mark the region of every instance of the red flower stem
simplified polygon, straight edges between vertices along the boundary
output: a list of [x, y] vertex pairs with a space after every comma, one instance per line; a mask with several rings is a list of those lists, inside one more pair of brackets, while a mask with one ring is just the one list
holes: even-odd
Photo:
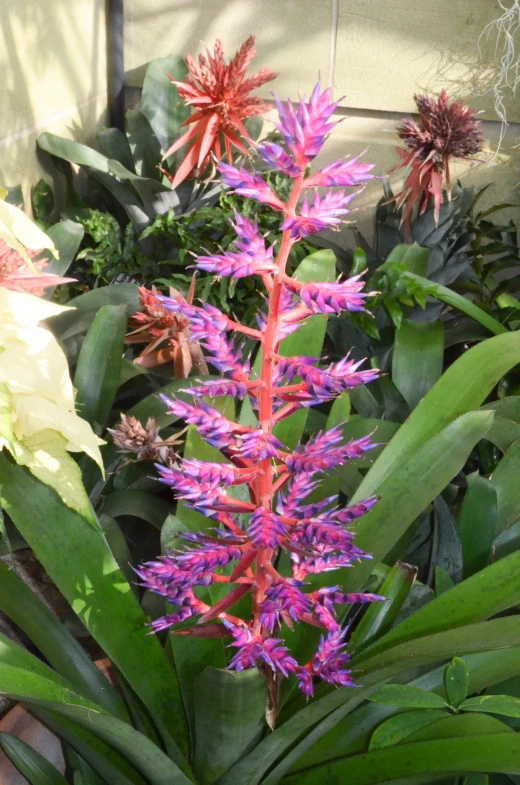
[[247, 327], [233, 320], [228, 319], [228, 327], [233, 330], [244, 334], [254, 338], [257, 340], [261, 340], [262, 334], [259, 330], [252, 328]]
[[[267, 435], [272, 433], [274, 423], [273, 414], [273, 356], [277, 353], [279, 342], [278, 331], [280, 302], [282, 287], [280, 276], [284, 275], [288, 258], [293, 242], [289, 231], [284, 231], [276, 263], [279, 274], [273, 276], [272, 287], [269, 294], [269, 309], [265, 331], [262, 338], [260, 379], [262, 384], [258, 394], [259, 418], [260, 427]], [[255, 563], [255, 586], [252, 600], [253, 626], [258, 626], [260, 614], [260, 605], [264, 597], [267, 586], [267, 565], [271, 565], [274, 550], [267, 548], [259, 550]], [[272, 509], [273, 493], [273, 472], [270, 457], [258, 461], [260, 473], [257, 481], [258, 499], [260, 506], [268, 510]], [[284, 211], [284, 218], [293, 214], [302, 190], [303, 176], [299, 176], [294, 182], [292, 191]]]
[[281, 474], [273, 485], [273, 493], [275, 493], [289, 480], [290, 474], [286, 472], [285, 472]]
[[307, 385], [305, 382], [301, 382], [301, 383], [290, 385], [283, 387], [277, 387], [276, 390], [277, 394], [285, 394], [303, 391], [307, 390]]

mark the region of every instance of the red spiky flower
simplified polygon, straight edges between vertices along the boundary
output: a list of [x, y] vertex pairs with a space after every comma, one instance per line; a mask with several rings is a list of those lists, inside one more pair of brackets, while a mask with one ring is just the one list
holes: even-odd
[[226, 65], [221, 40], [216, 41], [213, 55], [207, 50], [207, 58], [200, 54], [198, 63], [188, 54], [185, 61], [190, 72], [185, 82], [180, 82], [167, 75], [177, 87], [179, 95], [195, 111], [181, 126], [191, 126], [165, 153], [163, 160], [187, 144], [192, 143], [175, 176], [169, 178], [174, 188], [191, 174], [197, 175], [205, 169], [212, 154], [220, 161], [223, 143], [228, 163], [232, 162], [231, 146], [235, 147], [242, 153], [247, 153], [247, 149], [239, 137], [249, 138], [243, 123], [245, 119], [265, 112], [269, 108], [259, 97], [253, 97], [248, 94], [279, 75], [266, 68], [246, 79], [247, 69], [255, 55], [254, 36], [250, 36], [242, 45], [231, 61]]
[[397, 207], [403, 207], [402, 220], [407, 235], [414, 206], [418, 203], [418, 215], [424, 214], [428, 208], [430, 197], [434, 199], [434, 219], [437, 224], [442, 200], [443, 177], [449, 199], [451, 195], [451, 186], [449, 166], [450, 159], [466, 159], [482, 149], [483, 139], [480, 122], [476, 118], [477, 112], [468, 108], [459, 100], [450, 104], [447, 92], [443, 89], [436, 100], [423, 95], [413, 95], [419, 114], [417, 122], [410, 118], [404, 119], [397, 129], [397, 133], [408, 149], [395, 148], [402, 161], [392, 171], [405, 167], [410, 167], [410, 171], [406, 178], [403, 189], [395, 198]]

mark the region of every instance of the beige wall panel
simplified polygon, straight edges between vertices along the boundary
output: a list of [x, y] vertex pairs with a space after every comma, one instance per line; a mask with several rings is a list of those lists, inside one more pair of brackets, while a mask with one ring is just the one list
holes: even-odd
[[[344, 105], [359, 108], [408, 112], [414, 109], [413, 92], [435, 93], [445, 86], [451, 95], [463, 99], [474, 108], [486, 110], [486, 118], [495, 119], [492, 93], [482, 95], [491, 84], [495, 73], [494, 38], [482, 39], [482, 57], [479, 56], [478, 39], [485, 26], [502, 13], [496, 0], [337, 0], [339, 6], [336, 48], [335, 86], [337, 95], [346, 96]], [[520, 110], [512, 95], [507, 94], [507, 104], [511, 120], [520, 120]]]
[[41, 175], [35, 153], [37, 136], [46, 129], [79, 140], [89, 137], [103, 118], [106, 107], [106, 41], [104, 0], [0, 0], [0, 65], [2, 76], [2, 88], [0, 92], [0, 182], [7, 185], [23, 184], [25, 192]]
[[128, 0], [125, 4], [125, 56], [128, 85], [141, 86], [146, 64], [152, 59], [172, 53], [183, 56], [189, 51], [193, 56], [204, 51], [205, 46], [212, 47], [216, 38], [222, 39], [226, 57], [231, 57], [239, 46], [252, 32], [256, 37], [257, 56], [251, 68], [256, 70], [267, 67], [280, 72], [279, 78], [259, 92], [268, 97], [270, 87], [283, 97], [296, 94], [298, 86], [307, 91], [314, 85], [320, 70], [324, 81], [328, 83], [332, 0], [153, 0]]

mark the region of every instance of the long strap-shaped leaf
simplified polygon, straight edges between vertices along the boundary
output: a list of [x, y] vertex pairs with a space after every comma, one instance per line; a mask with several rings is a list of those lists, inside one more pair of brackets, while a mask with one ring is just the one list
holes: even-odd
[[[486, 638], [488, 634], [493, 635], [494, 629], [499, 639], [507, 644], [513, 642], [519, 643], [520, 624], [497, 625], [489, 632], [487, 625], [473, 625], [465, 628], [464, 641], [459, 634], [452, 635], [451, 631], [406, 644], [388, 652], [388, 656], [380, 665], [372, 664], [372, 671], [367, 668], [368, 677], [360, 677], [360, 681], [370, 683], [383, 676], [389, 677], [406, 667], [408, 659], [414, 659], [414, 665], [433, 660], [437, 657], [442, 658], [442, 652], [450, 652], [443, 655], [451, 658], [451, 652], [457, 654], [457, 647], [462, 647], [466, 653], [487, 647]], [[304, 739], [291, 750], [263, 782], [263, 785], [276, 785], [310, 746], [320, 739], [355, 708], [350, 702], [335, 710], [307, 734]], [[500, 645], [493, 641], [493, 648], [499, 649]], [[367, 698], [373, 690], [364, 691]]]
[[494, 334], [498, 335], [506, 332], [506, 328], [495, 319], [484, 311], [474, 303], [461, 295], [442, 285], [431, 281], [423, 277], [410, 272], [403, 274], [403, 278], [411, 279], [415, 282], [422, 285], [427, 289], [429, 294], [471, 317]]
[[308, 743], [291, 754], [287, 753], [296, 743], [307, 737], [320, 722], [319, 729], [308, 739], [309, 743], [316, 741], [363, 701], [376, 687], [401, 672], [417, 666], [463, 654], [520, 646], [520, 619], [511, 617], [482, 623], [440, 633], [397, 646], [365, 663], [359, 680], [363, 686], [356, 690], [347, 689], [337, 690], [306, 707], [266, 738], [250, 753], [218, 780], [218, 785], [257, 785], [265, 774], [278, 759], [285, 756], [277, 771], [278, 779], [271, 778], [269, 785], [279, 781], [309, 745]]
[[140, 772], [118, 751], [90, 731], [67, 719], [62, 718], [54, 712], [42, 709], [33, 705], [30, 712], [40, 720], [73, 749], [96, 771], [102, 776], [107, 785], [147, 785], [146, 781]]
[[330, 785], [343, 785], [346, 781], [362, 785], [376, 785], [413, 777], [413, 782], [417, 784], [431, 780], [432, 776], [446, 774], [454, 776], [470, 772], [517, 773], [520, 769], [520, 736], [511, 733], [456, 737], [399, 745], [326, 763], [307, 772], [299, 772], [283, 780], [289, 785], [317, 785], [323, 783]]
[[63, 776], [50, 762], [24, 742], [16, 737], [8, 733], [0, 733], [0, 747], [12, 763], [31, 785], [67, 785], [67, 781]]
[[126, 723], [104, 713], [95, 705], [83, 699], [75, 693], [37, 674], [9, 665], [1, 665], [0, 670], [0, 693], [30, 705], [34, 704], [51, 710], [59, 715], [73, 720], [106, 741], [118, 750], [142, 772], [152, 785], [190, 785], [191, 781], [159, 748], [143, 735]]
[[[95, 737], [90, 731], [86, 731], [68, 722], [62, 722], [60, 728], [55, 729], [59, 736], [76, 746], [79, 752], [92, 759], [97, 769], [114, 776], [109, 777], [109, 785], [145, 785], [140, 774], [118, 753], [101, 740]], [[5, 666], [10, 666], [28, 673], [36, 678], [40, 677], [45, 683], [51, 682], [59, 688], [64, 696], [68, 695], [73, 690], [73, 685], [53, 670], [49, 666], [7, 637], [0, 635], [0, 674]], [[102, 711], [100, 704], [87, 702], [86, 705], [95, 707]], [[42, 719], [49, 725], [49, 718], [46, 714]], [[86, 700], [82, 694], [80, 701]]]
[[81, 693], [121, 719], [128, 719], [128, 715], [122, 699], [118, 693], [96, 667], [76, 640], [59, 621], [27, 587], [4, 563], [0, 561], [0, 610], [4, 613], [29, 637], [51, 665]]
[[470, 349], [454, 362], [421, 401], [384, 450], [366, 476], [356, 493], [355, 500], [361, 499], [377, 491], [385, 479], [423, 444], [447, 425], [461, 415], [481, 405], [501, 377], [509, 370], [520, 362], [520, 332], [513, 332], [488, 339]]
[[[299, 746], [296, 769], [304, 769], [334, 758], [357, 753], [367, 749], [370, 737], [375, 728], [388, 718], [404, 712], [401, 708], [368, 703], [348, 714], [325, 733], [321, 733], [318, 725]], [[520, 673], [520, 649], [513, 647], [505, 650], [466, 655], [464, 660], [470, 676], [469, 693], [475, 693]], [[414, 686], [443, 695], [445, 694], [444, 681], [445, 666], [441, 666], [409, 682]], [[314, 736], [320, 737], [316, 742]]]
[[481, 621], [520, 603], [520, 552], [517, 551], [462, 582], [423, 607], [353, 659], [357, 665], [371, 657], [396, 645], [419, 637]]
[[118, 387], [127, 321], [126, 309], [124, 305], [115, 306], [107, 305], [100, 309], [88, 331], [79, 354], [74, 381], [74, 385], [77, 390], [76, 405], [81, 416], [92, 424], [105, 425]]
[[[11, 465], [0, 455], [0, 479], [2, 504], [42, 565], [95, 639], [118, 668], [161, 726], [177, 744], [186, 745], [186, 733], [183, 710], [175, 674], [156, 637], [146, 634], [145, 617], [111, 552], [102, 532], [93, 527], [76, 513], [62, 504], [55, 492], [34, 479], [21, 467]], [[179, 749], [176, 760], [183, 767], [188, 766]]]
[[[381, 498], [369, 512], [361, 518], [356, 527], [356, 545], [372, 555], [376, 564], [385, 556], [417, 517], [437, 496], [464, 465], [475, 444], [483, 438], [491, 426], [492, 420], [482, 416], [491, 412], [478, 411], [465, 414], [449, 424], [427, 442], [420, 445], [391, 471], [378, 488]], [[343, 572], [341, 581], [348, 591], [354, 591], [363, 583], [373, 568], [368, 559]], [[354, 499], [363, 498], [358, 488]], [[378, 466], [376, 462], [366, 477]], [[384, 457], [385, 449], [378, 460]], [[392, 441], [386, 449], [391, 449]]]

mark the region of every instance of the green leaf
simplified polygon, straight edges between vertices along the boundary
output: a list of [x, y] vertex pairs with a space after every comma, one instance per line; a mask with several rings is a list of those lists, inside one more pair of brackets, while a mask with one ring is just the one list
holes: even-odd
[[194, 691], [195, 721], [195, 737], [194, 770], [200, 785], [207, 785], [213, 782], [236, 762], [251, 750], [260, 739], [265, 726], [264, 711], [266, 699], [266, 681], [255, 668], [239, 673], [207, 667], [196, 679]]
[[368, 698], [369, 701], [385, 705], [397, 706], [405, 708], [430, 709], [447, 708], [449, 704], [440, 696], [423, 689], [407, 685], [395, 684], [389, 684], [379, 689]]
[[372, 735], [369, 748], [370, 751], [377, 749], [394, 745], [406, 738], [416, 731], [438, 720], [442, 715], [441, 711], [437, 710], [419, 710], [403, 712], [389, 718], [379, 725]]
[[73, 747], [67, 744], [66, 751], [66, 755], [68, 763], [73, 772], [73, 781], [74, 785], [107, 785], [106, 780], [102, 779], [90, 765], [77, 753]]
[[275, 785], [297, 761], [306, 750], [372, 694], [378, 686], [401, 671], [457, 655], [494, 650], [498, 655], [506, 647], [512, 647], [512, 657], [518, 667], [516, 651], [520, 643], [520, 621], [509, 617], [444, 632], [397, 646], [362, 666], [362, 674], [358, 677], [363, 686], [354, 691], [337, 690], [305, 707], [266, 738], [218, 781], [219, 785], [234, 785], [237, 781], [244, 785], [257, 785], [269, 768], [281, 757], [281, 761], [262, 784]]
[[493, 541], [497, 527], [497, 492], [493, 484], [486, 478], [480, 476], [477, 471], [466, 476], [467, 488], [462, 505], [458, 527], [463, 555], [463, 577], [466, 578], [482, 569], [488, 564], [491, 554]]
[[159, 179], [160, 174], [157, 168], [161, 160], [161, 147], [158, 138], [154, 133], [149, 121], [145, 114], [138, 110], [130, 110], [126, 112], [126, 130], [133, 158], [135, 162], [136, 171], [138, 175], [154, 179]]
[[507, 529], [498, 536], [493, 543], [494, 555], [494, 559], [497, 560], [501, 559], [513, 552], [520, 549], [520, 520]]
[[327, 430], [343, 423], [349, 419], [351, 407], [349, 392], [343, 392], [339, 397], [334, 400], [330, 409], [326, 427]]
[[[491, 424], [491, 420], [485, 419], [491, 412], [471, 412], [455, 420], [406, 458], [376, 489], [381, 497], [377, 504], [361, 519], [357, 526], [356, 545], [371, 554], [376, 562], [384, 557], [422, 511], [440, 493], [463, 466], [476, 443], [485, 435]], [[351, 592], [354, 586], [360, 586], [370, 573], [371, 567], [367, 559], [343, 573], [344, 577], [343, 583]], [[367, 497], [363, 490], [370, 476], [405, 426], [403, 426], [366, 476], [352, 501], [356, 502]]]
[[462, 552], [461, 545], [456, 524], [450, 510], [443, 497], [439, 495], [434, 501], [435, 522], [432, 561], [446, 572], [450, 579], [454, 582], [460, 581], [462, 577]]
[[130, 173], [135, 173], [135, 167], [127, 137], [123, 131], [118, 128], [101, 128], [96, 135], [96, 143], [101, 153], [108, 159], [116, 160], [124, 166]]
[[93, 149], [87, 146], [71, 140], [63, 138], [49, 132], [45, 132], [36, 140], [39, 147], [50, 154], [67, 160], [78, 165], [91, 167], [99, 170], [102, 172], [108, 172], [107, 158]]
[[172, 510], [172, 505], [160, 497], [150, 492], [128, 488], [123, 490], [116, 490], [103, 497], [99, 506], [99, 511], [108, 516], [115, 518], [122, 516], [134, 516], [146, 521], [156, 528], [161, 529], [163, 523]]
[[472, 302], [448, 288], [428, 280], [412, 273], [404, 273], [403, 278], [410, 279], [424, 287], [428, 294], [444, 302], [448, 305], [466, 314], [485, 327], [493, 334], [498, 335], [507, 332], [506, 328], [496, 320]]
[[67, 305], [72, 309], [48, 320], [53, 333], [61, 342], [74, 335], [85, 332], [93, 321], [99, 310], [105, 306], [114, 305], [125, 305], [128, 318], [139, 309], [139, 303], [138, 288], [135, 284], [124, 283], [97, 288], [70, 300]]
[[[0, 455], [0, 470], [3, 485], [1, 493], [2, 504], [40, 562], [80, 619], [123, 675], [158, 722], [159, 726], [182, 745], [185, 732], [184, 720], [176, 678], [157, 639], [144, 633], [146, 619], [133, 595], [132, 589], [122, 575], [101, 531], [90, 524], [60, 502], [55, 492], [35, 480], [20, 467], [10, 465]], [[183, 757], [178, 753], [177, 762], [182, 765]]]
[[3, 381], [0, 385], [0, 451], [5, 445], [14, 457], [15, 454], [13, 427], [13, 417], [10, 388]]
[[504, 454], [515, 441], [520, 440], [520, 425], [510, 420], [495, 415], [493, 425], [487, 436], [487, 440], [499, 448]]
[[435, 580], [435, 594], [438, 596], [453, 588], [455, 584], [449, 574], [441, 567], [435, 566], [434, 574]]
[[377, 590], [379, 594], [385, 597], [387, 601], [370, 604], [351, 636], [351, 643], [354, 650], [359, 651], [364, 648], [376, 638], [385, 634], [392, 626], [414, 583], [417, 572], [417, 568], [410, 565], [398, 562], [389, 572], [387, 576]]
[[512, 729], [504, 723], [493, 717], [489, 717], [484, 714], [478, 714], [460, 714], [439, 719], [436, 723], [415, 732], [409, 737], [408, 741], [410, 742], [468, 736], [476, 736], [487, 733], [511, 733]]
[[165, 519], [161, 531], [160, 540], [161, 538], [161, 549], [164, 554], [168, 550], [172, 550], [181, 544], [180, 535], [187, 530], [187, 529], [184, 523], [178, 519], [176, 515], [170, 513]]
[[49, 223], [51, 214], [54, 208], [54, 195], [51, 186], [46, 183], [43, 179], [40, 179], [36, 185], [31, 190], [31, 198], [34, 216], [37, 221], [45, 223]]
[[[166, 208], [173, 201], [178, 201], [177, 195], [155, 180], [141, 177], [126, 167], [116, 158], [109, 158], [84, 145], [46, 132], [40, 136], [37, 142], [40, 147], [53, 155], [83, 167], [86, 173], [101, 184], [119, 202], [138, 229], [144, 228], [150, 222], [150, 216], [162, 211], [161, 202], [166, 200]], [[122, 181], [129, 181], [128, 188]], [[120, 145], [116, 154], [120, 156]]]
[[0, 746], [5, 754], [17, 769], [26, 779], [32, 785], [67, 785], [67, 781], [55, 767], [51, 763], [22, 740], [6, 732], [0, 733]]
[[35, 705], [31, 706], [31, 712], [65, 742], [71, 746], [96, 771], [100, 774], [107, 785], [148, 785], [138, 771], [124, 756], [93, 733], [68, 719], [64, 719], [50, 709], [43, 710]]
[[442, 374], [444, 347], [444, 329], [441, 321], [420, 323], [404, 319], [396, 333], [392, 364], [392, 380], [409, 405], [413, 410], [419, 402]]
[[132, 560], [127, 542], [116, 520], [106, 515], [100, 515], [99, 522], [104, 533], [108, 544], [113, 555], [123, 575], [130, 585], [134, 583], [135, 574], [132, 568]]
[[[314, 744], [312, 738], [307, 737], [309, 744], [301, 757], [296, 754], [296, 768], [306, 768], [330, 759], [365, 751], [371, 735], [381, 723], [393, 715], [398, 715], [399, 709], [381, 706], [370, 703], [349, 713], [342, 719], [335, 722], [333, 713], [323, 722], [329, 725], [329, 731], [322, 733], [319, 726], [312, 732], [318, 736], [318, 741]], [[477, 692], [503, 681], [504, 676], [520, 671], [520, 659], [515, 648], [498, 651], [468, 655], [465, 659], [470, 675], [470, 692]], [[413, 681], [411, 684], [442, 694], [445, 667], [438, 667]]]
[[489, 651], [509, 646], [514, 647], [518, 646], [520, 641], [520, 620], [516, 617], [506, 617], [438, 632], [395, 645], [367, 658], [363, 652], [363, 662], [357, 657], [352, 657], [352, 663], [364, 674], [372, 674], [380, 670], [380, 676], [394, 675], [410, 667], [446, 658], [479, 651]]
[[190, 785], [191, 781], [182, 772], [160, 749], [128, 724], [101, 712], [98, 707], [82, 699], [73, 692], [40, 676], [10, 665], [1, 665], [0, 670], [0, 692], [30, 705], [34, 703], [73, 721], [86, 728], [124, 754], [148, 779], [151, 785]]
[[447, 630], [470, 623], [483, 620], [514, 606], [520, 602], [520, 551], [510, 555], [464, 581], [421, 608], [414, 614], [389, 632], [356, 657], [356, 661], [361, 661], [367, 657], [403, 642], [408, 641], [443, 630]]
[[462, 785], [489, 785], [489, 777], [484, 774], [474, 774], [469, 776], [464, 779]]
[[463, 659], [457, 657], [452, 660], [451, 664], [446, 667], [444, 675], [444, 682], [449, 703], [453, 706], [458, 707], [461, 702], [464, 701], [468, 693], [470, 675], [469, 674], [466, 664]]
[[70, 689], [70, 684], [36, 656], [30, 653], [19, 645], [0, 633], [0, 668], [8, 667], [12, 666], [23, 669], [33, 675], [41, 678], [67, 690]]
[[488, 403], [481, 407], [484, 409], [491, 409], [495, 411], [496, 415], [507, 420], [510, 420], [520, 425], [520, 396], [509, 396], [504, 398]]
[[[53, 242], [60, 257], [56, 258], [49, 253], [49, 261], [46, 267], [46, 272], [64, 276], [74, 260], [84, 236], [84, 230], [80, 223], [65, 219], [47, 229], [46, 232]], [[51, 299], [56, 287], [48, 287], [45, 291], [44, 299]]]
[[56, 490], [65, 504], [73, 509], [94, 525], [96, 523], [88, 497], [83, 485], [81, 471], [77, 463], [67, 450], [67, 439], [55, 430], [51, 429], [44, 429], [29, 437], [25, 437], [23, 443], [17, 443], [16, 458], [19, 465], [25, 466], [42, 482]]
[[118, 388], [127, 322], [126, 307], [121, 306], [104, 306], [97, 314], [87, 334], [79, 355], [74, 381], [77, 392], [76, 402], [80, 415], [92, 424], [96, 423], [104, 427], [107, 420]]
[[287, 777], [285, 781], [288, 785], [317, 785], [323, 783], [338, 785], [347, 781], [354, 782], [358, 785], [378, 785], [392, 781], [405, 779], [417, 785], [443, 775], [453, 776], [470, 772], [517, 772], [520, 766], [520, 742], [511, 733], [494, 733], [474, 736], [445, 738], [413, 743], [402, 744], [338, 760], [327, 762], [313, 770], [306, 772], [300, 771]]
[[471, 348], [452, 364], [426, 395], [399, 430], [368, 473], [356, 495], [357, 501], [377, 491], [383, 480], [416, 451], [418, 447], [459, 416], [479, 406], [485, 400], [500, 378], [520, 361], [520, 333], [507, 333], [487, 340]]
[[426, 275], [429, 253], [429, 249], [421, 246], [416, 243], [410, 244], [399, 244], [393, 248], [385, 262], [380, 269], [385, 270], [392, 265], [401, 265], [404, 270], [420, 275]]
[[518, 478], [520, 474], [520, 439], [507, 450], [491, 477], [491, 482], [496, 491], [497, 497], [497, 508], [495, 536], [501, 533], [515, 522], [520, 515], [520, 496], [516, 489]]
[[465, 700], [460, 704], [459, 709], [466, 712], [483, 712], [516, 718], [520, 718], [520, 699], [507, 695], [482, 695]]
[[170, 56], [153, 60], [148, 66], [144, 78], [140, 104], [140, 110], [147, 118], [160, 144], [162, 153], [165, 153], [172, 143], [179, 135], [179, 126], [190, 115], [190, 109], [185, 102], [180, 100], [177, 89], [167, 76], [168, 73], [177, 81], [185, 81], [187, 70], [186, 64], [182, 58], [171, 55]]
[[95, 666], [76, 640], [65, 628], [56, 617], [27, 587], [13, 571], [0, 561], [0, 610], [10, 618], [31, 640], [48, 662], [79, 691], [114, 715], [124, 719], [128, 716], [122, 700], [118, 693]]

